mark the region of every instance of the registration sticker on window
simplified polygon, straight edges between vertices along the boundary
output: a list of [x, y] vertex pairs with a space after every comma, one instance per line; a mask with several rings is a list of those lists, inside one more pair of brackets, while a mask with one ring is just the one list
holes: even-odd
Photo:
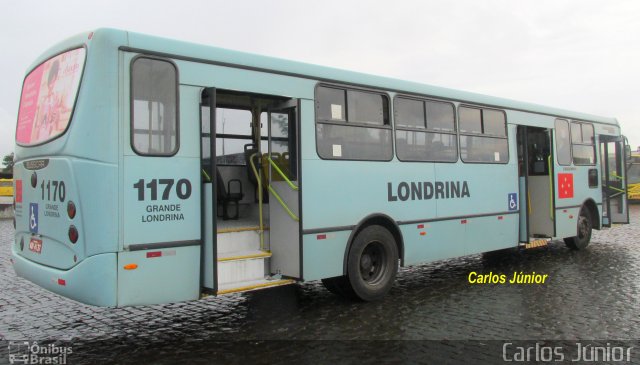
[[42, 239], [32, 238], [31, 239], [29, 243], [29, 250], [38, 254], [41, 254], [42, 248]]
[[337, 144], [335, 144], [332, 146], [333, 152], [333, 157], [342, 157], [342, 146]]
[[331, 104], [331, 118], [333, 119], [342, 120], [342, 105], [338, 104]]

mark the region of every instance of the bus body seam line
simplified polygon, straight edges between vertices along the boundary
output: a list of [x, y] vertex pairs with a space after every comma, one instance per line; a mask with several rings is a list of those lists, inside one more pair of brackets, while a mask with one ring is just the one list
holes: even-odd
[[583, 206], [581, 205], [574, 205], [570, 206], [566, 206], [556, 207], [555, 210], [566, 209], [579, 208]]
[[[487, 213], [472, 215], [457, 216], [443, 217], [428, 219], [424, 219], [405, 221], [395, 221], [399, 225], [403, 225], [434, 222], [461, 219], [466, 219], [484, 217], [504, 215], [519, 214], [519, 211], [509, 211], [507, 212], [503, 212]], [[355, 225], [348, 226], [340, 226], [320, 228], [306, 229], [302, 231], [304, 235], [320, 233], [353, 230], [355, 227]]]
[[504, 215], [519, 214], [519, 211], [508, 211], [504, 212], [498, 212], [477, 214], [471, 215], [457, 216], [441, 217], [429, 219], [424, 219], [405, 221], [397, 221], [397, 225], [403, 225], [423, 223], [428, 223], [433, 222], [453, 220], [462, 219], [466, 219], [495, 216]]
[[166, 242], [150, 243], [136, 244], [132, 244], [128, 246], [128, 251], [137, 251], [153, 249], [158, 249], [180, 247], [195, 246], [199, 246], [202, 242], [199, 240], [192, 240], [188, 241], [180, 241]]
[[348, 226], [337, 226], [333, 227], [319, 228], [307, 229], [303, 230], [303, 235], [314, 234], [319, 233], [332, 232], [345, 231], [349, 231], [353, 230], [356, 226], [354, 225], [350, 225]]

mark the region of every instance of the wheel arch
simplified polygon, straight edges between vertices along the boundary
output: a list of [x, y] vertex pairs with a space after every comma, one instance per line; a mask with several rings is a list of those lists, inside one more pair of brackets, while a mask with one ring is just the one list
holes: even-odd
[[396, 221], [384, 213], [373, 213], [362, 219], [355, 227], [350, 234], [343, 258], [343, 275], [347, 275], [347, 266], [349, 254], [353, 243], [359, 232], [360, 232], [365, 228], [372, 225], [379, 225], [385, 228], [393, 235], [398, 251], [398, 256], [400, 259], [400, 265], [404, 267], [404, 243], [401, 231]]
[[599, 211], [597, 205], [593, 199], [589, 198], [590, 199], [587, 199], [583, 202], [582, 207], [586, 207], [590, 213], [591, 215], [593, 228], [599, 230], [601, 229], [601, 223]]

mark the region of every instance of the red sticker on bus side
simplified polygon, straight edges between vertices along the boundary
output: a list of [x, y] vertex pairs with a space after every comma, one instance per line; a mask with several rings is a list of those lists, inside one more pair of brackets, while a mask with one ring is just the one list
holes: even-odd
[[19, 180], [15, 180], [15, 190], [14, 194], [16, 203], [22, 203], [22, 191], [23, 193], [22, 184], [22, 180], [18, 179]]
[[572, 198], [574, 197], [573, 174], [571, 173], [558, 173], [558, 199]]

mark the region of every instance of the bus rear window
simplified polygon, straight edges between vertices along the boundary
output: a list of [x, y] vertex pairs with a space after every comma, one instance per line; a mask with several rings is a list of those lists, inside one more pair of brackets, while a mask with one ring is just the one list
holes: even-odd
[[44, 62], [37, 67], [25, 78], [20, 103], [16, 135], [16, 142], [21, 145], [34, 145], [49, 141], [63, 134], [67, 128], [70, 121], [78, 90], [84, 66], [86, 52], [85, 48], [78, 48], [58, 55]]

